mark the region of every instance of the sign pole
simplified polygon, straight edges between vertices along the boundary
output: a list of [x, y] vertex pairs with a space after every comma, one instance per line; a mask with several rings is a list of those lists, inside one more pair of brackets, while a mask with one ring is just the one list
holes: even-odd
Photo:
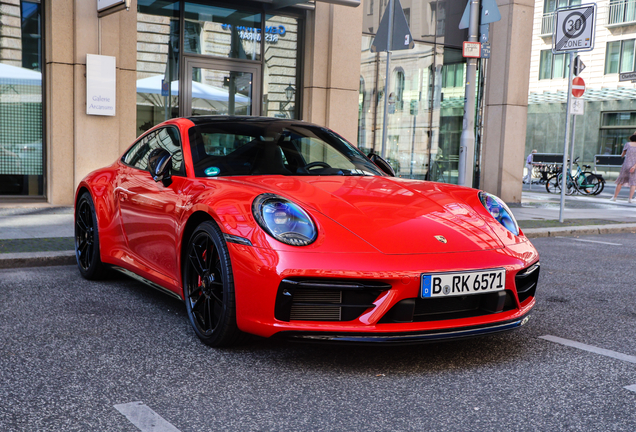
[[574, 157], [574, 151], [575, 137], [576, 123], [577, 115], [572, 115], [572, 130], [571, 134], [570, 151], [570, 160], [569, 167], [570, 173], [572, 170], [573, 163]]
[[[473, 183], [474, 164], [475, 128], [475, 99], [476, 83], [475, 85], [477, 58], [468, 58], [466, 70], [465, 100], [463, 124], [463, 128], [460, 140], [458, 171], [458, 184], [463, 186], [472, 187]], [[469, 0], [470, 8], [468, 35], [468, 42], [477, 42], [479, 38], [480, 0]]]
[[386, 146], [388, 123], [388, 102], [389, 96], [390, 74], [390, 63], [392, 42], [393, 24], [393, 0], [389, 0], [388, 9], [389, 16], [388, 17], [387, 53], [386, 64], [385, 82], [384, 101], [384, 113], [381, 148], [381, 157], [386, 159]]
[[575, 52], [571, 51], [569, 55], [569, 69], [568, 88], [566, 108], [566, 116], [565, 135], [563, 155], [562, 173], [561, 180], [561, 196], [560, 203], [559, 222], [563, 224], [564, 218], [565, 194], [566, 191], [567, 179], [569, 173], [568, 160], [568, 147], [570, 131], [570, 107], [572, 95], [573, 66], [574, 60]]

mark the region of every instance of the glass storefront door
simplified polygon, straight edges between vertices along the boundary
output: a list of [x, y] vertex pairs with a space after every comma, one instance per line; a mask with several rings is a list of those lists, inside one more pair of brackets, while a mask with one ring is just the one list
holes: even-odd
[[184, 62], [185, 74], [183, 93], [184, 98], [181, 106], [183, 111], [181, 115], [185, 116], [198, 115], [260, 115], [259, 95], [261, 91], [260, 82], [260, 64], [186, 57]]

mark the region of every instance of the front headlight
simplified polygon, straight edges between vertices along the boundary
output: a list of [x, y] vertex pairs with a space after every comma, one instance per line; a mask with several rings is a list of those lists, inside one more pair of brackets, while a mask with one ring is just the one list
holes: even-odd
[[512, 213], [505, 203], [501, 199], [496, 196], [486, 192], [480, 191], [479, 196], [481, 202], [488, 211], [498, 222], [515, 235], [519, 235], [519, 227]]
[[255, 199], [252, 206], [252, 212], [257, 222], [270, 236], [283, 243], [295, 246], [304, 246], [313, 243], [316, 239], [317, 235], [317, 231], [314, 223], [306, 211], [296, 204], [282, 197], [272, 194], [262, 194]]

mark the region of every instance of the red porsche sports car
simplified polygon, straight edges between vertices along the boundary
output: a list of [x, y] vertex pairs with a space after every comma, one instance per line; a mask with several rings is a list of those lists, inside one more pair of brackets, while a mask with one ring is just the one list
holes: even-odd
[[194, 331], [203, 342], [216, 347], [234, 344], [246, 333], [267, 337], [277, 335], [312, 341], [410, 343], [476, 335], [516, 328], [524, 324], [533, 305], [539, 273], [539, 254], [520, 230], [505, 202], [484, 191], [438, 183], [396, 178], [386, 162], [374, 155], [370, 159], [332, 130], [300, 121], [252, 117], [194, 117], [169, 120], [144, 133], [114, 164], [91, 173], [78, 185], [75, 203], [75, 245], [79, 270], [86, 279], [100, 279], [108, 269], [117, 269], [183, 300]]

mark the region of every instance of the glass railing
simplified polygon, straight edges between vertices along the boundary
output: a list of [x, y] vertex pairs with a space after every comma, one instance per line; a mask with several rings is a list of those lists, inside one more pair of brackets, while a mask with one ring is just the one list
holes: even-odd
[[636, 0], [611, 0], [609, 6], [608, 21], [608, 25], [621, 25], [636, 22]]
[[554, 27], [554, 12], [550, 12], [548, 13], [544, 13], [543, 15], [541, 27], [541, 36], [545, 36], [552, 35]]

